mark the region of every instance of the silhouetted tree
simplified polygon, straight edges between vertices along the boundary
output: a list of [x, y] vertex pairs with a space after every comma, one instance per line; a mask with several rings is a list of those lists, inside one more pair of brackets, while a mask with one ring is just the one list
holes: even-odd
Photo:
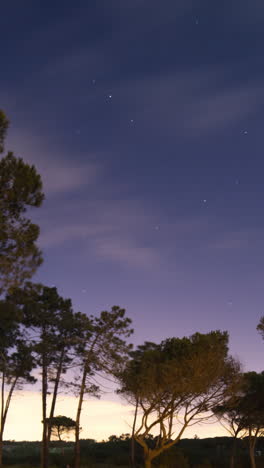
[[7, 130], [9, 125], [9, 122], [5, 114], [1, 109], [0, 112], [0, 152], [1, 154], [4, 150], [4, 142], [6, 135]]
[[49, 427], [51, 427], [51, 435], [58, 438], [61, 442], [62, 441], [62, 437], [65, 433], [67, 435], [75, 430], [76, 425], [75, 421], [71, 418], [64, 416], [59, 415], [51, 418], [48, 418], [47, 422], [48, 422]]
[[86, 324], [87, 332], [83, 337], [78, 350], [80, 361], [80, 370], [81, 368], [80, 382], [77, 386], [79, 390], [79, 397], [76, 419], [75, 444], [75, 449], [74, 468], [79, 468], [80, 464], [80, 446], [79, 433], [81, 413], [85, 394], [98, 395], [100, 387], [94, 384], [92, 379], [95, 373], [103, 372], [108, 374], [115, 375], [120, 371], [120, 367], [126, 358], [131, 347], [124, 339], [129, 337], [133, 331], [130, 327], [132, 321], [125, 316], [125, 310], [118, 307], [114, 306], [111, 311], [103, 311], [98, 318], [93, 316], [85, 318]]
[[0, 466], [2, 466], [3, 436], [8, 413], [10, 406], [12, 397], [15, 390], [21, 388], [24, 383], [33, 383], [36, 381], [31, 372], [35, 365], [32, 353], [32, 348], [27, 343], [21, 329], [19, 312], [13, 304], [7, 301], [0, 301], [0, 380], [1, 384], [0, 403], [1, 410], [0, 419]]
[[[39, 229], [37, 225], [32, 223], [25, 215], [28, 207], [39, 207], [43, 201], [42, 184], [41, 179], [34, 166], [27, 165], [21, 158], [16, 158], [12, 152], [8, 152], [7, 155], [0, 160], [0, 295], [7, 291], [12, 287], [21, 286], [25, 280], [31, 278], [37, 268], [42, 262], [42, 258], [41, 253], [36, 244], [39, 234]], [[8, 121], [2, 111], [0, 111], [0, 153], [4, 148], [4, 141], [8, 125]]]
[[60, 377], [67, 359], [66, 351], [68, 346], [67, 337], [67, 332], [62, 332], [62, 322], [64, 318], [66, 327], [66, 315], [72, 317], [71, 302], [60, 297], [55, 287], [51, 288], [38, 284], [33, 284], [28, 282], [23, 289], [16, 289], [10, 297], [16, 304], [21, 306], [21, 311], [23, 315], [23, 321], [24, 325], [34, 332], [34, 352], [36, 357], [36, 361], [41, 370], [42, 396], [42, 422], [43, 426], [42, 441], [42, 449], [41, 464], [42, 468], [47, 468], [48, 464], [48, 434], [47, 401], [49, 378], [49, 373], [55, 370], [55, 387], [54, 385], [55, 397], [53, 394], [51, 415], [54, 411]]
[[[56, 349], [53, 358], [53, 362], [49, 369], [49, 380], [53, 385], [51, 407], [50, 405], [49, 421], [53, 419], [59, 387], [61, 383], [62, 376], [66, 373], [68, 368], [72, 365], [75, 355], [75, 351], [79, 346], [80, 342], [82, 339], [83, 334], [87, 332], [86, 327], [84, 330], [84, 314], [73, 312], [71, 300], [67, 299], [68, 300], [61, 300], [60, 310], [60, 314], [58, 314], [56, 325], [57, 337]], [[51, 427], [48, 423], [48, 441], [50, 440], [51, 434]], [[68, 383], [63, 380], [63, 385], [67, 387]]]
[[264, 316], [262, 316], [258, 325], [257, 324], [257, 329], [261, 335], [263, 340], [264, 338]]

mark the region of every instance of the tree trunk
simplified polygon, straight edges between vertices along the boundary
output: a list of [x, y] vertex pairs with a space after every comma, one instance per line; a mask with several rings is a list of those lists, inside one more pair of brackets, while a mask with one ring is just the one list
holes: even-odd
[[74, 468], [80, 468], [80, 442], [79, 438], [80, 434], [80, 421], [82, 406], [85, 390], [87, 373], [86, 366], [85, 364], [83, 371], [83, 373], [81, 385], [78, 405], [76, 417], [75, 438], [74, 460]]
[[148, 457], [145, 457], [144, 464], [145, 468], [151, 468], [151, 464], [152, 465], [150, 457], [146, 456]]
[[47, 468], [48, 466], [48, 449], [47, 428], [47, 367], [45, 363], [45, 357], [43, 354], [42, 361], [43, 359], [42, 370], [42, 409], [43, 427], [42, 440], [41, 461], [41, 468]]
[[1, 430], [0, 432], [0, 467], [2, 467], [3, 461], [3, 434]]
[[4, 396], [5, 378], [5, 374], [3, 370], [2, 375], [1, 394], [1, 409], [0, 434], [0, 467], [2, 467], [2, 463], [3, 445], [3, 439], [4, 421], [4, 412], [5, 400]]
[[[64, 348], [61, 353], [57, 370], [56, 375], [54, 386], [52, 399], [49, 417], [49, 420], [54, 417], [55, 408], [58, 391], [62, 370], [64, 355]], [[51, 437], [51, 422], [49, 422], [48, 427], [48, 437], [47, 435], [48, 445]]]
[[235, 463], [236, 449], [236, 444], [237, 440], [238, 439], [234, 438], [232, 448], [230, 459], [230, 468], [234, 468], [235, 467]]
[[255, 448], [258, 436], [259, 430], [259, 428], [256, 429], [255, 432], [252, 433], [252, 429], [250, 426], [249, 433], [249, 451], [251, 466], [251, 468], [256, 468], [255, 455]]
[[5, 402], [5, 397], [4, 393], [5, 385], [5, 374], [3, 370], [2, 375], [1, 393], [1, 427], [0, 429], [2, 434], [3, 430], [4, 412]]
[[138, 400], [137, 398], [135, 411], [133, 425], [132, 429], [131, 442], [131, 455], [130, 453], [131, 461], [131, 468], [135, 468], [135, 436], [134, 438], [135, 432], [136, 424], [138, 408]]
[[5, 375], [3, 371], [2, 375], [1, 396], [1, 410], [0, 431], [0, 468], [2, 467], [3, 447], [3, 437], [4, 431], [7, 415], [11, 400], [14, 389], [18, 380], [18, 377], [15, 378], [12, 384], [5, 402]]
[[251, 468], [256, 468], [255, 458], [254, 449], [254, 445], [253, 447], [250, 443], [249, 452], [250, 456]]

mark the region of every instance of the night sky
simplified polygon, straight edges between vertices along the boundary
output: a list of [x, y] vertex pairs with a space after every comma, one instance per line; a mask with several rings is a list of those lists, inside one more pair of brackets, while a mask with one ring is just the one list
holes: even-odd
[[4, 109], [12, 123], [6, 147], [36, 166], [43, 178], [46, 202], [31, 214], [41, 228], [40, 244], [46, 260], [33, 280], [56, 286], [61, 295], [72, 298], [75, 310], [95, 314], [116, 304], [126, 308], [135, 328], [134, 342], [138, 344], [146, 340], [159, 341], [170, 336], [180, 336], [217, 329], [230, 331], [230, 351], [240, 359], [247, 370], [262, 370], [263, 342], [255, 329], [264, 309], [264, 208], [264, 164], [263, 159], [264, 115], [264, 4], [259, 0], [156, 0], [22, 1], [11, 0], [1, 5], [0, 28], [1, 57], [0, 68], [0, 108]]

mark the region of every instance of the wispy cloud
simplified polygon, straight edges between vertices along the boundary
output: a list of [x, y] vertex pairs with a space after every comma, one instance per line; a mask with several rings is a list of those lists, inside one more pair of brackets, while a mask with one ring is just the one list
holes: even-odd
[[98, 173], [98, 167], [94, 164], [80, 164], [79, 166], [69, 165], [63, 160], [54, 163], [50, 161], [44, 167], [40, 161], [38, 164], [38, 169], [42, 176], [44, 191], [49, 195], [63, 192], [63, 193], [79, 189], [84, 186], [88, 186], [95, 181]]
[[94, 157], [87, 157], [85, 162], [79, 160], [76, 158], [74, 162], [71, 154], [63, 153], [61, 149], [58, 150], [52, 142], [46, 142], [43, 137], [39, 138], [31, 134], [25, 130], [21, 131], [11, 128], [10, 135], [8, 140], [7, 147], [14, 151], [16, 155], [22, 157], [25, 161], [35, 165], [42, 178], [44, 191], [47, 197], [61, 193], [68, 193], [93, 184], [102, 168], [93, 161]]
[[249, 248], [263, 245], [264, 228], [250, 228], [248, 229], [243, 229], [236, 231], [232, 231], [228, 233], [224, 232], [221, 237], [219, 236], [209, 243], [209, 247], [212, 249], [229, 250], [233, 250]]
[[75, 224], [74, 222], [71, 224], [64, 224], [56, 225], [53, 227], [48, 228], [44, 226], [44, 231], [41, 233], [39, 243], [42, 248], [48, 248], [52, 247], [60, 246], [72, 241], [84, 241], [105, 233], [112, 230], [111, 227], [106, 226], [102, 225], [91, 225], [83, 223], [84, 224]]
[[108, 238], [96, 241], [95, 246], [97, 255], [105, 259], [113, 260], [116, 262], [125, 263], [130, 266], [151, 268], [158, 264], [160, 260], [160, 256], [157, 250], [153, 248], [141, 246], [143, 245], [138, 245], [131, 240], [117, 239], [106, 239]]
[[155, 217], [151, 210], [135, 201], [111, 199], [107, 200], [96, 200], [92, 202], [85, 200], [73, 200], [66, 204], [60, 209], [57, 205], [48, 208], [37, 221], [41, 227], [40, 244], [42, 248], [66, 247], [69, 243], [75, 242], [76, 248], [81, 247], [84, 256], [87, 251], [97, 258], [134, 267], [151, 267], [159, 262], [160, 257], [159, 250], [151, 246], [150, 241], [155, 225]]
[[264, 88], [262, 82], [254, 80], [240, 83], [235, 86], [232, 82], [230, 73], [220, 67], [216, 68], [206, 67], [198, 72], [194, 70], [149, 77], [124, 82], [113, 88], [113, 93], [118, 106], [124, 101], [130, 109], [130, 113], [135, 116], [135, 121], [144, 126], [148, 130], [167, 135], [184, 135], [190, 137], [221, 131], [233, 125], [238, 125], [250, 116], [256, 115], [262, 107], [264, 102]]
[[187, 105], [185, 116], [186, 127], [190, 130], [197, 133], [206, 132], [222, 129], [234, 124], [237, 124], [256, 112], [260, 109], [264, 101], [264, 86], [259, 83], [251, 82], [253, 83], [241, 85], [240, 87], [225, 89], [220, 87], [210, 94], [205, 94], [200, 97], [195, 97], [194, 100]]

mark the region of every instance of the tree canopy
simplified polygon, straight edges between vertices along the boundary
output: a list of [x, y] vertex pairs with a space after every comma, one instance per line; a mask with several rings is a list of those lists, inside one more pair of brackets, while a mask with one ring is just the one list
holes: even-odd
[[51, 428], [51, 432], [52, 436], [57, 438], [61, 441], [63, 435], [67, 435], [71, 432], [75, 430], [76, 423], [73, 419], [66, 416], [64, 416], [58, 415], [47, 419], [47, 423]]
[[[187, 426], [195, 424], [212, 416], [212, 408], [221, 402], [231, 392], [236, 380], [240, 365], [228, 354], [228, 336], [226, 332], [215, 331], [207, 334], [197, 333], [188, 338], [173, 338], [165, 340], [159, 344], [147, 343], [131, 353], [131, 358], [126, 367], [120, 376], [121, 387], [120, 391], [136, 406], [135, 414], [134, 435], [135, 440], [143, 447], [146, 467], [150, 466], [152, 460], [176, 443], [181, 437]], [[154, 430], [159, 434], [154, 447], [149, 447], [145, 438]]]
[[[16, 158], [12, 152], [8, 152], [0, 161], [0, 295], [14, 286], [20, 286], [27, 279], [31, 278], [37, 268], [42, 262], [42, 256], [40, 251], [36, 244], [39, 234], [39, 227], [33, 223], [25, 215], [29, 207], [40, 207], [44, 198], [41, 179], [34, 166], [24, 162], [22, 158]], [[0, 111], [0, 152], [3, 151], [5, 138], [8, 126], [8, 121], [2, 111]]]

